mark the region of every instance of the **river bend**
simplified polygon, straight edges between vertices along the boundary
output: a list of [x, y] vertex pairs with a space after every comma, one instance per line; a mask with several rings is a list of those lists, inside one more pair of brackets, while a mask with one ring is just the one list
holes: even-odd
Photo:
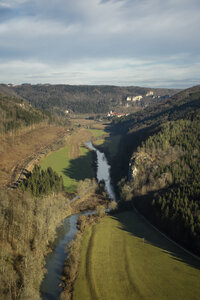
[[[55, 246], [54, 251], [47, 255], [46, 262], [46, 266], [47, 272], [41, 285], [41, 296], [43, 300], [54, 300], [59, 299], [59, 296], [62, 290], [60, 277], [62, 276], [62, 269], [67, 255], [65, 251], [67, 246], [70, 242], [75, 236], [77, 232], [76, 224], [79, 214], [75, 214], [65, 218], [61, 226], [57, 230], [57, 237], [55, 242]], [[97, 158], [97, 172], [96, 176], [98, 181], [105, 180], [105, 189], [109, 197], [110, 198], [115, 201], [116, 199], [110, 178], [110, 167], [106, 158], [105, 154], [101, 152], [93, 146], [92, 142], [90, 141], [86, 143], [88, 148], [96, 152]], [[82, 214], [87, 214], [91, 212], [85, 212]]]

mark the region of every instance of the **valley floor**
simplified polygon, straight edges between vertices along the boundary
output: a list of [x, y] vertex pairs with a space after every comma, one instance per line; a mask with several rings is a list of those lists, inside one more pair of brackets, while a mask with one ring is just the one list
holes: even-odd
[[78, 276], [74, 286], [73, 300], [88, 299], [120, 300], [139, 299], [200, 299], [200, 293], [199, 287], [200, 277], [200, 262], [185, 252], [180, 248], [168, 240], [146, 222], [135, 211], [118, 213], [113, 217], [105, 217], [97, 224], [89, 227], [85, 232], [83, 238]]

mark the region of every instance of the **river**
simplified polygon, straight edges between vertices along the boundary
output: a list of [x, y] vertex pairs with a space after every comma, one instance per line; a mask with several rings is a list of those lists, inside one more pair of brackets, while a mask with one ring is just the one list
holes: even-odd
[[[47, 272], [41, 285], [41, 296], [43, 300], [54, 300], [59, 299], [59, 296], [62, 290], [59, 286], [61, 283], [60, 277], [62, 276], [62, 269], [67, 255], [65, 251], [68, 244], [73, 239], [77, 232], [76, 224], [79, 214], [75, 214], [68, 217], [64, 220], [62, 225], [57, 229], [57, 237], [55, 241], [55, 246], [54, 251], [47, 255], [46, 262], [46, 266]], [[97, 178], [98, 182], [104, 179], [105, 183], [105, 189], [108, 195], [112, 200], [116, 201], [116, 199], [110, 178], [110, 167], [104, 153], [100, 152], [99, 150], [94, 147], [91, 141], [86, 143], [88, 148], [96, 152], [97, 158]], [[88, 214], [92, 212], [85, 212], [82, 214]]]

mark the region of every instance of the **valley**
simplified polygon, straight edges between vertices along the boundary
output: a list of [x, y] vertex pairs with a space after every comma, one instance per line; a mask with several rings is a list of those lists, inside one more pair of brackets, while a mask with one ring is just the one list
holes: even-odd
[[[99, 102], [90, 107], [86, 95], [93, 92], [93, 88], [55, 87], [58, 94], [67, 89], [75, 95], [85, 93], [81, 104], [73, 98], [78, 114], [63, 115], [50, 101], [48, 110], [32, 107], [27, 101], [30, 89], [42, 92], [43, 88], [24, 86], [13, 90], [6, 95], [7, 87], [3, 89], [4, 95], [1, 99], [1, 112], [0, 181], [1, 268], [0, 268], [1, 298], [6, 300], [41, 299], [40, 287], [45, 273], [45, 258], [48, 253], [54, 251], [54, 242], [56, 238], [56, 231], [66, 217], [88, 210], [96, 210], [96, 216], [87, 217], [78, 228], [79, 249], [67, 255], [77, 256], [76, 270], [68, 273], [63, 278], [61, 299], [111, 299], [115, 300], [130, 299], [199, 299], [200, 260], [182, 249], [178, 244], [198, 256], [200, 252], [199, 154], [200, 86], [189, 89], [155, 103], [154, 100], [145, 107], [139, 107], [127, 116], [108, 120], [105, 116], [105, 110]], [[109, 179], [116, 194], [117, 204], [110, 201], [105, 189], [107, 181], [97, 183], [97, 157], [92, 148], [93, 146], [102, 152], [102, 160], [108, 161], [110, 168]], [[171, 242], [145, 220], [143, 216], [177, 243]], [[104, 93], [105, 101], [108, 92], [118, 93], [116, 88], [106, 90], [101, 87], [98, 91]], [[87, 115], [79, 113], [86, 104]], [[26, 173], [19, 179], [25, 185], [16, 183], [26, 168]], [[17, 98], [20, 91], [26, 99]], [[46, 88], [45, 93], [52, 93], [51, 88]], [[122, 90], [125, 98], [128, 89]], [[69, 283], [66, 276], [74, 278]], [[89, 141], [93, 142], [90, 146], [85, 143]], [[35, 96], [31, 93], [32, 102]], [[76, 243], [76, 237], [71, 244]], [[106, 211], [108, 205], [111, 210]], [[148, 91], [144, 89], [140, 93]]]

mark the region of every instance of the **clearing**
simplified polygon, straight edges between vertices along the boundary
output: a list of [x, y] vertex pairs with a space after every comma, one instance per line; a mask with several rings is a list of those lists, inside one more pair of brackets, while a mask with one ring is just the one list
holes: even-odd
[[165, 299], [174, 299], [178, 300], [187, 299], [200, 299], [200, 291], [199, 287], [200, 277], [200, 262], [185, 252], [177, 246], [168, 240], [142, 219], [143, 218], [134, 211], [130, 211], [117, 214], [113, 217], [104, 217], [98, 224], [88, 227], [83, 236], [79, 269], [77, 279], [74, 286], [73, 299], [78, 300], [86, 299], [89, 300], [109, 300], [156, 299], [160, 300]]

